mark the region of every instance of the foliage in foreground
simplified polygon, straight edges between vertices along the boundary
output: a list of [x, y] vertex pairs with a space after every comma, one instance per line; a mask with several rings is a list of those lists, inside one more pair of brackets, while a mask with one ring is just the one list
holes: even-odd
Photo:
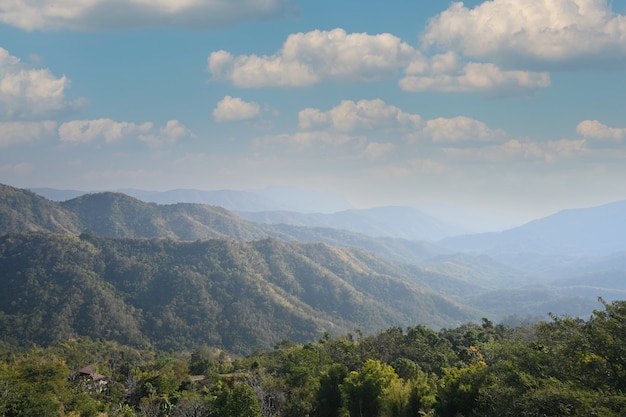
[[[437, 332], [418, 326], [405, 329], [391, 328], [375, 336], [364, 337], [358, 332], [339, 338], [324, 337], [319, 341], [301, 345], [288, 341], [280, 342], [274, 350], [234, 359], [225, 352], [204, 346], [186, 355], [134, 349], [109, 341], [85, 339], [68, 340], [45, 349], [35, 347], [18, 353], [5, 345], [0, 364], [0, 416], [207, 416], [262, 416], [377, 417], [442, 416], [618, 416], [626, 414], [626, 320], [626, 302], [614, 302], [597, 311], [587, 320], [559, 316], [548, 322], [511, 328], [484, 320], [482, 325], [470, 324]], [[93, 364], [98, 373], [107, 376], [108, 383], [101, 386], [78, 372], [87, 364]]]

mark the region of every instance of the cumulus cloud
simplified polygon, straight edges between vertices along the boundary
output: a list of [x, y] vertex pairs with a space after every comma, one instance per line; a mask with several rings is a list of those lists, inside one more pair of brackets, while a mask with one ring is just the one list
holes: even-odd
[[245, 55], [235, 56], [226, 51], [213, 52], [208, 58], [208, 68], [214, 79], [231, 81], [235, 86], [245, 88], [274, 87], [296, 87], [309, 86], [325, 81], [371, 82], [394, 76], [398, 70], [411, 62], [417, 53], [414, 48], [389, 33], [371, 35], [364, 33], [347, 34], [343, 29], [335, 29], [331, 31], [315, 31], [289, 35], [281, 50], [270, 56]]
[[108, 0], [65, 0], [61, 1], [51, 0], [24, 1], [0, 0], [0, 21], [28, 31], [39, 30], [95, 30], [143, 27], [176, 27], [198, 29], [208, 29], [226, 26], [245, 21], [283, 17], [295, 9], [291, 0]]
[[458, 116], [453, 118], [444, 118], [442, 117], [426, 121], [425, 126], [408, 137], [409, 141], [424, 140], [431, 140], [434, 142], [453, 142], [472, 141], [476, 142], [497, 141], [505, 140], [508, 136], [507, 132], [501, 129], [491, 129], [483, 122], [463, 116]]
[[346, 132], [367, 129], [402, 128], [417, 128], [421, 123], [420, 115], [406, 113], [394, 106], [386, 104], [382, 99], [362, 100], [356, 102], [348, 100], [343, 101], [337, 106], [328, 111], [324, 112], [314, 108], [308, 108], [299, 112], [299, 128], [304, 129], [315, 129], [331, 127], [337, 131]]
[[106, 143], [111, 143], [123, 140], [129, 138], [136, 138], [146, 143], [151, 146], [159, 146], [175, 142], [186, 137], [192, 137], [193, 133], [191, 132], [177, 120], [171, 120], [163, 127], [157, 130], [150, 122], [139, 124], [128, 122], [119, 122], [109, 119], [97, 119], [93, 120], [77, 120], [64, 123], [58, 128], [58, 134], [62, 144], [84, 144], [96, 141], [103, 141]]
[[31, 143], [38, 140], [55, 136], [57, 123], [54, 121], [42, 121], [38, 122], [0, 122], [0, 148], [27, 143]]
[[579, 134], [585, 138], [605, 140], [620, 141], [626, 136], [626, 128], [612, 128], [605, 125], [596, 120], [586, 120], [580, 123], [579, 123], [576, 129]]
[[68, 101], [65, 96], [65, 90], [69, 87], [70, 83], [66, 76], [57, 77], [53, 75], [49, 69], [34, 69], [25, 64], [17, 57], [10, 55], [8, 51], [0, 47], [0, 117], [9, 120], [43, 118], [78, 105], [80, 103]]
[[[549, 73], [513, 70], [504, 71], [492, 63], [478, 63], [472, 62], [464, 65], [460, 70], [456, 71], [452, 65], [435, 67], [431, 66], [424, 68], [425, 73], [417, 75], [408, 75], [399, 81], [400, 86], [404, 91], [415, 92], [433, 91], [441, 92], [482, 93], [497, 96], [526, 95], [540, 88], [548, 87], [551, 83]], [[414, 68], [409, 68], [409, 72]]]
[[195, 134], [181, 123], [177, 120], [169, 120], [164, 127], [161, 128], [157, 131], [151, 131], [147, 133], [140, 134], [138, 139], [152, 147], [159, 147], [172, 144], [187, 138], [194, 138]]
[[421, 37], [424, 48], [434, 46], [447, 50], [457, 51], [467, 57], [486, 60], [509, 67], [522, 68], [551, 68], [557, 65], [566, 65], [576, 67], [600, 67], [617, 62], [624, 63], [626, 56], [626, 16], [612, 12], [608, 0], [495, 0], [484, 2], [471, 9], [460, 2], [452, 3], [447, 10], [431, 19]]
[[255, 118], [259, 116], [260, 112], [260, 105], [254, 102], [247, 102], [239, 98], [234, 98], [230, 96], [225, 96], [217, 105], [212, 114], [214, 118], [217, 122], [238, 121]]

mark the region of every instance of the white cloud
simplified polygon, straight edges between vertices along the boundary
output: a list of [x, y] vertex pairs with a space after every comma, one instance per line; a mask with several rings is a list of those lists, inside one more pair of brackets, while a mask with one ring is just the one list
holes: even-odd
[[40, 122], [0, 122], [0, 148], [27, 143], [31, 143], [38, 140], [56, 136], [56, 121], [42, 121]]
[[392, 153], [396, 149], [396, 145], [392, 143], [386, 143], [370, 142], [361, 153], [361, 155], [366, 157], [370, 159], [377, 159], [385, 155]]
[[217, 105], [212, 114], [214, 118], [217, 122], [236, 121], [251, 119], [258, 117], [260, 113], [260, 105], [254, 102], [247, 102], [239, 98], [234, 98], [230, 96], [225, 96]]
[[181, 123], [177, 120], [169, 120], [164, 127], [160, 128], [157, 132], [152, 132], [145, 134], [140, 134], [138, 139], [145, 143], [146, 143], [151, 147], [159, 147], [172, 144], [181, 140], [188, 138], [194, 138], [195, 134]]
[[[404, 91], [417, 92], [431, 91], [442, 92], [483, 93], [500, 96], [521, 95], [526, 95], [539, 88], [544, 88], [550, 85], [550, 75], [545, 72], [535, 72], [511, 70], [504, 71], [494, 64], [488, 63], [467, 63], [459, 71], [455, 71], [451, 61], [447, 66], [431, 66], [423, 69], [426, 74], [414, 75], [409, 75], [399, 81], [400, 86]], [[416, 72], [414, 65], [407, 72]]]
[[109, 119], [96, 119], [94, 120], [77, 120], [64, 123], [58, 129], [59, 138], [63, 144], [84, 144], [96, 141], [102, 141], [109, 143], [120, 141], [129, 138], [135, 138], [147, 143], [150, 147], [155, 147], [173, 143], [187, 137], [193, 137], [193, 133], [189, 130], [177, 120], [171, 120], [167, 122], [165, 126], [156, 130], [151, 122], [140, 124], [128, 122], [119, 122]]
[[345, 132], [366, 129], [403, 128], [414, 129], [421, 125], [421, 119], [420, 115], [406, 113], [394, 106], [386, 104], [382, 99], [362, 100], [356, 102], [348, 100], [343, 101], [337, 106], [326, 112], [313, 108], [303, 109], [299, 114], [299, 128], [304, 129], [314, 129], [330, 127], [338, 131]]
[[331, 31], [315, 31], [289, 35], [279, 53], [269, 56], [245, 55], [235, 56], [225, 51], [213, 52], [208, 59], [208, 68], [214, 79], [231, 81], [236, 87], [249, 88], [270, 87], [274, 86], [287, 87], [296, 87], [309, 86], [325, 81], [370, 82], [389, 78], [395, 75], [398, 69], [407, 65], [414, 60], [417, 53], [411, 46], [392, 35], [387, 33], [372, 35], [365, 33], [348, 34], [342, 29], [335, 29]]
[[508, 136], [507, 132], [501, 129], [491, 129], [483, 122], [463, 116], [459, 116], [452, 118], [444, 118], [442, 117], [426, 121], [424, 128], [408, 136], [409, 141], [428, 139], [434, 142], [450, 142], [473, 141], [485, 142], [486, 141], [500, 141], [505, 140]]
[[207, 29], [221, 27], [238, 23], [242, 21], [282, 17], [293, 11], [294, 7], [290, 0], [107, 0], [48, 0], [26, 1], [0, 0], [0, 22], [12, 25], [28, 31], [39, 30], [95, 30], [143, 27], [179, 27], [187, 29]]
[[626, 16], [614, 13], [606, 0], [495, 0], [483, 2], [472, 9], [465, 7], [462, 2], [452, 3], [447, 10], [431, 19], [421, 37], [424, 47], [436, 46], [443, 49], [457, 51], [468, 57], [487, 60], [507, 66], [519, 68], [549, 68], [563, 64], [575, 67], [602, 67], [609, 63], [624, 62], [626, 57]]
[[603, 124], [596, 120], [586, 120], [580, 123], [579, 123], [576, 129], [581, 136], [592, 139], [606, 139], [616, 141], [621, 141], [626, 135], [626, 128], [611, 128]]
[[8, 51], [0, 47], [0, 118], [12, 120], [19, 119], [44, 118], [69, 108], [76, 106], [79, 102], [68, 102], [65, 97], [65, 90], [69, 87], [70, 81], [65, 76], [57, 77], [53, 75], [49, 69], [34, 69], [23, 63], [17, 57], [10, 55]]
[[95, 141], [102, 141], [109, 143], [119, 141], [127, 137], [144, 133], [151, 131], [153, 127], [151, 123], [138, 124], [126, 122], [119, 122], [109, 119], [97, 119], [93, 120], [77, 120], [64, 123], [59, 127], [59, 136], [62, 143], [69, 144], [80, 144], [89, 143]]

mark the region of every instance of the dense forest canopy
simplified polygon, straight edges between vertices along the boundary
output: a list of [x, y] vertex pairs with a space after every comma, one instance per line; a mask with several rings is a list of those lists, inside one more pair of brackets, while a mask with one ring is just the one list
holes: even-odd
[[626, 368], [624, 359], [626, 355], [626, 302], [614, 302], [597, 311], [587, 320], [557, 316], [551, 321], [511, 328], [484, 320], [481, 325], [469, 324], [436, 332], [422, 326], [403, 328], [393, 327], [372, 336], [365, 336], [358, 332], [334, 338], [327, 334], [315, 342], [300, 344], [285, 339], [271, 349], [239, 358], [205, 345], [190, 351], [171, 353], [130, 347], [101, 339], [78, 338], [56, 343], [46, 348], [33, 347], [26, 350], [16, 350], [4, 345], [0, 367], [0, 381], [4, 387], [0, 402], [0, 414], [7, 416], [256, 416], [344, 416], [348, 417], [437, 416], [447, 417], [494, 416], [622, 416], [626, 411]]

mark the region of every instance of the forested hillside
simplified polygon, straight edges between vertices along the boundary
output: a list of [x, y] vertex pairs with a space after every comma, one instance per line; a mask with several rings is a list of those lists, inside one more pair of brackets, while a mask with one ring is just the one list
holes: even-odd
[[72, 213], [62, 208], [58, 204], [39, 196], [32, 192], [0, 184], [0, 233], [13, 232], [21, 232], [41, 230], [75, 233], [80, 232], [80, 229], [77, 217]]
[[405, 272], [363, 251], [334, 248], [325, 244], [287, 243], [272, 239], [243, 243], [223, 239], [193, 242], [180, 242], [162, 239], [143, 240], [102, 238], [92, 233], [76, 236], [39, 232], [0, 235], [0, 285], [7, 290], [0, 293], [0, 328], [4, 337], [25, 344], [32, 342], [45, 345], [76, 336], [102, 337], [128, 344], [142, 346], [153, 345], [163, 349], [185, 349], [204, 343], [237, 352], [249, 352], [258, 348], [265, 349], [286, 338], [299, 342], [315, 339], [326, 331], [335, 334], [358, 328], [369, 333], [391, 325], [406, 325], [417, 322], [435, 327], [448, 326], [475, 318], [477, 313], [417, 286]]
[[149, 349], [139, 349], [100, 339], [81, 338], [63, 341], [44, 349], [35, 347], [24, 351], [1, 349], [0, 380], [4, 385], [0, 403], [0, 415], [32, 417], [78, 416], [145, 417], [234, 417], [410, 417], [506, 417], [533, 416], [554, 417], [623, 416], [626, 412], [626, 369], [624, 363], [625, 347], [626, 303], [617, 302], [605, 305], [586, 320], [560, 316], [535, 325], [524, 325], [513, 328], [483, 320], [481, 324], [466, 324], [436, 332], [422, 326], [392, 327], [370, 336], [352, 333], [336, 337], [328, 335], [302, 345], [285, 339], [272, 350], [256, 352], [246, 357], [234, 357], [225, 351], [203, 346], [188, 352], [165, 353]]

